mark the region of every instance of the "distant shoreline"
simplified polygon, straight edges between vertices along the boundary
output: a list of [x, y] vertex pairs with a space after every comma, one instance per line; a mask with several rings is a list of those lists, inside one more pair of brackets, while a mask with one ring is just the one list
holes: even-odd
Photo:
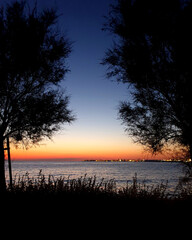
[[119, 159], [117, 160], [84, 160], [84, 162], [163, 162], [167, 163], [174, 162], [183, 162], [180, 160], [157, 160], [149, 159], [143, 160], [139, 160], [123, 159]]

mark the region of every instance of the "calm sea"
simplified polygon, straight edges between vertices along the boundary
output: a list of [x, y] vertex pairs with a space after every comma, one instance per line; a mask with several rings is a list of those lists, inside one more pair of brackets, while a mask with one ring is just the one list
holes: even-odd
[[[180, 177], [184, 176], [183, 167], [180, 163], [171, 162], [167, 163], [161, 162], [70, 162], [30, 161], [12, 161], [12, 167], [13, 177], [21, 175], [19, 176], [25, 175], [27, 171], [30, 177], [36, 178], [41, 170], [43, 174], [47, 177], [52, 174], [56, 178], [61, 176], [72, 179], [87, 175], [87, 177], [91, 177], [96, 176], [98, 181], [102, 179], [109, 180], [114, 179], [116, 183], [117, 187], [122, 187], [127, 185], [127, 181], [132, 181], [133, 177], [137, 174], [138, 181], [141, 182], [145, 181], [146, 184], [150, 185], [154, 185], [168, 182], [168, 189], [173, 190], [177, 184]], [[6, 179], [9, 180], [8, 173], [8, 167], [6, 162]]]

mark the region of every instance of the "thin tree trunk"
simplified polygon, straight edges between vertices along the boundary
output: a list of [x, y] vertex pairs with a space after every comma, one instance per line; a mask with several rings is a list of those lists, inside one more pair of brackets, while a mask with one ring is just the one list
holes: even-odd
[[190, 145], [190, 158], [192, 162], [192, 145]]
[[2, 136], [0, 139], [0, 192], [4, 192], [6, 189], [5, 174], [5, 164], [4, 149], [4, 144], [3, 144], [4, 142]]

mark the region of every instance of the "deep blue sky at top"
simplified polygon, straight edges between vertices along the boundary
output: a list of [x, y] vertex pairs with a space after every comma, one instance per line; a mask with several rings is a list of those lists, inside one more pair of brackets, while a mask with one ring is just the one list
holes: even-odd
[[73, 43], [72, 53], [71, 54], [68, 61], [71, 72], [66, 77], [64, 85], [71, 96], [71, 107], [77, 115], [77, 120], [74, 125], [87, 130], [90, 128], [99, 129], [105, 129], [111, 127], [111, 130], [119, 126], [122, 131], [124, 130], [117, 119], [117, 107], [120, 100], [125, 100], [127, 97], [127, 91], [126, 86], [112, 82], [105, 77], [106, 72], [106, 68], [100, 64], [104, 56], [105, 52], [112, 44], [112, 36], [101, 30], [105, 21], [104, 16], [108, 15], [110, 8], [110, 4], [116, 3], [116, 0], [38, 0], [37, 3], [38, 8], [52, 7], [57, 9], [59, 15], [61, 15], [59, 19], [59, 28]]
[[[64, 84], [67, 88], [68, 93], [71, 94], [71, 100], [72, 106], [77, 113], [78, 118], [82, 117], [85, 121], [90, 119], [90, 115], [98, 120], [102, 118], [102, 114], [105, 118], [109, 110], [117, 107], [119, 100], [123, 99], [126, 91], [124, 86], [113, 83], [105, 78], [106, 68], [100, 64], [105, 52], [112, 44], [112, 36], [107, 33], [102, 31], [101, 29], [105, 21], [104, 16], [108, 14], [110, 4], [115, 2], [115, 0], [49, 0], [49, 4], [54, 6], [58, 9], [58, 13], [62, 14], [59, 21], [60, 27], [73, 43], [73, 50], [69, 60], [69, 65], [71, 72], [66, 76], [66, 80]], [[48, 1], [38, 1], [43, 3], [42, 5], [46, 6]], [[116, 118], [118, 116], [112, 116]]]

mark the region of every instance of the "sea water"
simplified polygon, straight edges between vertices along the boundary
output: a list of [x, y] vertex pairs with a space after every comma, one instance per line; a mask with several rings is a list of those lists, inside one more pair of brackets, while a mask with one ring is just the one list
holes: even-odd
[[[177, 185], [180, 178], [184, 176], [183, 167], [181, 163], [169, 162], [82, 162], [69, 162], [47, 161], [12, 161], [12, 171], [13, 179], [16, 177], [25, 175], [27, 172], [29, 175], [29, 177], [37, 178], [40, 171], [47, 177], [51, 175], [57, 178], [61, 176], [67, 179], [76, 179], [80, 177], [92, 177], [96, 176], [96, 179], [99, 181], [104, 178], [104, 180], [108, 181], [113, 179], [115, 182], [117, 187], [125, 187], [128, 182], [132, 182], [133, 178], [136, 174], [138, 182], [144, 183], [147, 185], [157, 185], [162, 183], [165, 184], [168, 182], [168, 189], [171, 190], [175, 189], [176, 185]], [[7, 162], [6, 165], [6, 176], [7, 182], [9, 178]]]

